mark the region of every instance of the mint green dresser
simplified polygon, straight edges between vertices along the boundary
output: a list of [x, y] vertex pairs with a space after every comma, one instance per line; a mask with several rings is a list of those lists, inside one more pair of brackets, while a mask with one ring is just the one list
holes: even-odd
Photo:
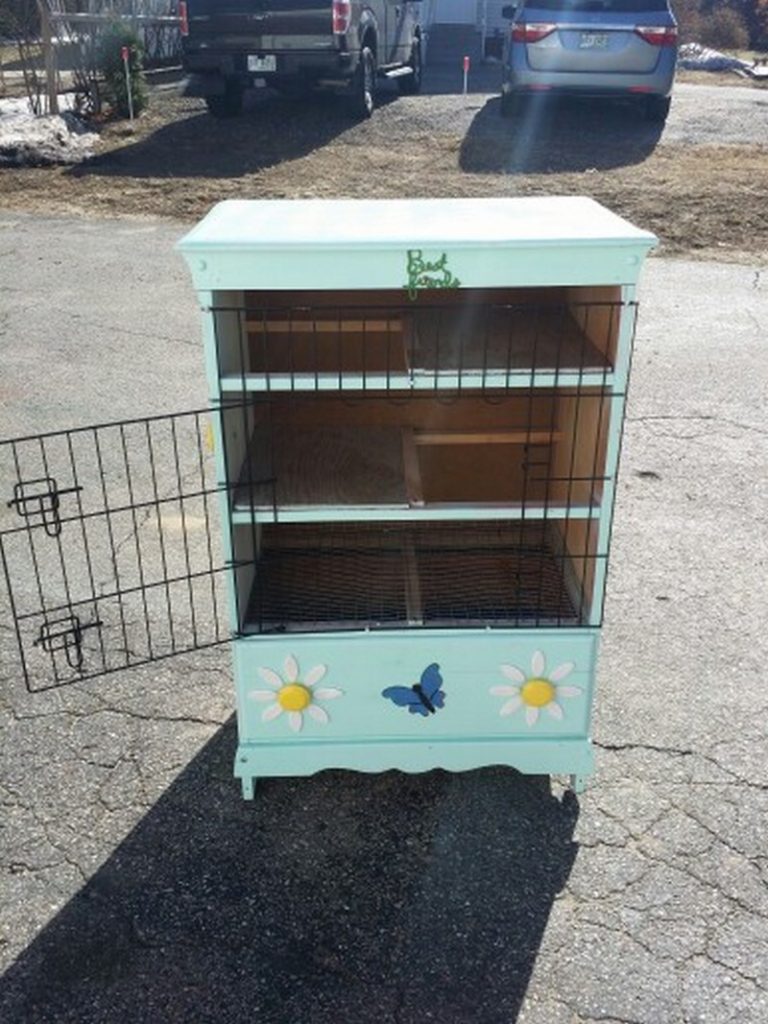
[[578, 791], [593, 768], [590, 729], [618, 458], [641, 265], [656, 240], [587, 198], [224, 202], [180, 242], [201, 304], [226, 555], [239, 737], [234, 770], [249, 798], [259, 776], [307, 775], [326, 768], [421, 771], [504, 764], [526, 773], [567, 773]]

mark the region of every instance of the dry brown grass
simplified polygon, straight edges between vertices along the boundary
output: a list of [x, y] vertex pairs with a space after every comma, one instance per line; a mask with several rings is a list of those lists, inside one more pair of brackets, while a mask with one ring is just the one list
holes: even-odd
[[191, 223], [222, 198], [411, 196], [590, 195], [641, 226], [659, 234], [664, 253], [764, 261], [768, 252], [768, 205], [764, 199], [768, 168], [768, 147], [659, 144], [659, 132], [635, 119], [598, 113], [593, 120], [556, 115], [533, 132], [499, 118], [495, 100], [477, 96], [460, 109], [456, 97], [437, 96], [398, 100], [383, 106], [369, 123], [354, 125], [330, 101], [301, 109], [274, 100], [231, 122], [214, 122], [197, 103], [164, 94], [130, 133], [123, 124], [106, 125], [99, 158], [79, 168], [4, 170], [2, 174], [2, 203], [6, 208], [100, 216], [151, 216]]

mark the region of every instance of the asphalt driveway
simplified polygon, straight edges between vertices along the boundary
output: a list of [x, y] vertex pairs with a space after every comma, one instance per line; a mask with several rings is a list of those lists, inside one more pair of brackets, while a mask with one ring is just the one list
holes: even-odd
[[[0, 592], [0, 878], [1, 1019], [10, 1023], [132, 1024], [137, 1021], [396, 1024], [762, 1024], [768, 1016], [768, 790], [765, 600], [768, 553], [767, 280], [758, 266], [651, 259], [642, 279], [640, 316], [617, 509], [595, 721], [598, 772], [580, 800], [563, 797], [562, 785], [501, 768], [410, 776], [326, 772], [310, 779], [265, 781], [253, 805], [243, 803], [230, 771], [235, 740], [227, 652], [218, 649], [47, 694], [28, 695], [17, 672], [6, 595]], [[0, 437], [197, 407], [207, 402], [194, 294], [173, 244], [184, 229], [145, 221], [92, 221], [0, 214]]]

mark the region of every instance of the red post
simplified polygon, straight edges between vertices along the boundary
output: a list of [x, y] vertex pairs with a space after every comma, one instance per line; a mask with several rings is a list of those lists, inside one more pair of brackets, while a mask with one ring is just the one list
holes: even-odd
[[121, 57], [124, 67], [129, 115], [130, 120], [132, 124], [134, 118], [133, 105], [133, 100], [131, 88], [131, 83], [129, 62], [130, 58], [130, 50], [128, 46], [121, 46]]

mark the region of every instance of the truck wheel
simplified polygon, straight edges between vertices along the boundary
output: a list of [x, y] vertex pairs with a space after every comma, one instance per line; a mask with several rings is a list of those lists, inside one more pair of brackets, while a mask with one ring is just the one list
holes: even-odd
[[412, 69], [412, 74], [398, 78], [396, 79], [399, 92], [404, 95], [412, 95], [420, 93], [422, 82], [422, 71], [421, 48], [420, 39], [415, 39], [412, 47], [411, 54], [408, 64]]
[[216, 118], [229, 118], [237, 116], [242, 112], [243, 104], [243, 90], [239, 83], [227, 80], [224, 94], [207, 96], [205, 100], [209, 112]]
[[375, 104], [375, 61], [371, 49], [366, 45], [361, 50], [359, 62], [352, 81], [349, 106], [353, 116], [363, 119], [369, 118], [373, 112]]

